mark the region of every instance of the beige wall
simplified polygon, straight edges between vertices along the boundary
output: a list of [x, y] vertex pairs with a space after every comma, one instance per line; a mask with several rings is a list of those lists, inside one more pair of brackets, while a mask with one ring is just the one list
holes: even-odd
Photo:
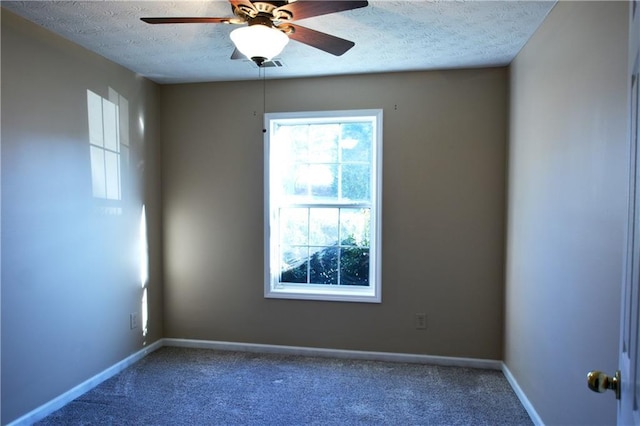
[[[2, 47], [1, 204], [2, 286], [1, 290], [2, 356], [2, 425], [16, 419], [104, 370], [162, 336], [162, 289], [160, 259], [161, 249], [158, 129], [159, 87], [135, 74], [3, 10], [1, 26]], [[121, 214], [105, 214], [105, 202], [92, 197], [87, 102], [87, 89], [107, 99], [110, 87], [129, 101], [129, 136], [131, 147], [129, 163], [122, 163], [123, 200], [111, 206], [121, 209]], [[149, 336], [143, 337], [140, 328], [129, 330], [129, 312], [141, 312], [141, 289], [138, 252], [139, 219], [143, 202], [147, 205], [150, 256], [149, 309]], [[139, 117], [144, 121], [144, 132], [139, 125]]]
[[586, 386], [586, 372], [596, 368], [613, 373], [617, 368], [620, 292], [626, 211], [628, 152], [626, 129], [627, 2], [559, 2], [511, 66], [511, 111], [506, 299], [505, 361], [545, 424], [615, 424], [616, 406], [614, 396], [591, 393]]
[[[262, 81], [162, 86], [163, 189], [165, 254], [165, 330], [168, 337], [484, 358], [501, 360], [503, 333], [503, 266], [507, 108], [507, 72], [506, 68], [427, 72], [266, 81], [266, 111], [286, 111], [373, 108], [384, 108], [382, 304], [364, 304], [263, 299], [263, 85]], [[427, 312], [428, 330], [415, 330], [413, 319], [416, 312]]]

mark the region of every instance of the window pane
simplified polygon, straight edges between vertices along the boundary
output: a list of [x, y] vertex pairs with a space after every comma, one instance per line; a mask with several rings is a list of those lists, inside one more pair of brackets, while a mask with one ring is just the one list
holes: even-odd
[[280, 269], [280, 282], [299, 283], [308, 283], [308, 247], [287, 247], [282, 250]]
[[370, 201], [370, 165], [352, 164], [347, 164], [342, 166], [342, 198], [354, 201]]
[[278, 144], [284, 144], [282, 152], [286, 153], [286, 158], [288, 162], [308, 162], [308, 125], [287, 125], [278, 127]]
[[309, 216], [308, 209], [304, 208], [282, 208], [280, 211], [280, 245], [308, 245], [309, 221], [308, 223]]
[[338, 160], [338, 141], [340, 133], [340, 124], [322, 124], [318, 125], [309, 125], [309, 156], [310, 162], [317, 163], [336, 163]]
[[369, 231], [370, 227], [370, 209], [366, 208], [361, 209], [340, 209], [340, 241], [341, 245], [355, 245], [363, 247], [369, 247], [370, 241]]
[[313, 164], [309, 166], [308, 173], [308, 179], [311, 185], [311, 194], [313, 197], [332, 198], [338, 198], [337, 169], [337, 165]]
[[346, 285], [369, 286], [369, 249], [353, 247], [341, 248], [340, 265], [340, 285]]
[[308, 195], [308, 165], [304, 164], [297, 164], [297, 165], [285, 167], [282, 171], [281, 181], [282, 189], [285, 196], [304, 196]]
[[365, 122], [361, 123], [343, 123], [340, 144], [342, 159], [343, 162], [371, 162], [371, 149], [373, 126], [372, 122]]
[[309, 245], [326, 246], [337, 245], [338, 239], [339, 209], [335, 208], [311, 208], [309, 216], [309, 226], [310, 230], [309, 241]]
[[311, 248], [312, 254], [310, 257], [310, 283], [315, 284], [338, 284], [338, 247], [329, 247], [317, 248]]

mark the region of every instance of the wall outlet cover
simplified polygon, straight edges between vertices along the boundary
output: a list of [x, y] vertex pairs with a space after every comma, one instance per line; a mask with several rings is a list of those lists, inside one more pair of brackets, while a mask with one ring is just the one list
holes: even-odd
[[416, 313], [414, 323], [415, 321], [415, 328], [423, 330], [426, 329], [426, 313]]
[[138, 314], [136, 313], [131, 313], [130, 316], [130, 329], [132, 330], [138, 327]]

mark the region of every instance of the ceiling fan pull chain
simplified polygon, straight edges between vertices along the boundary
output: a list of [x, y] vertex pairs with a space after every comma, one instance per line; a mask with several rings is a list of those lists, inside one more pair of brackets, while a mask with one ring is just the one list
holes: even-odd
[[[262, 77], [263, 95], [263, 124], [264, 122], [264, 116], [266, 113], [266, 69], [262, 67], [258, 67], [259, 73], [259, 78], [261, 73]], [[267, 129], [263, 127], [262, 131], [264, 135], [267, 131]]]

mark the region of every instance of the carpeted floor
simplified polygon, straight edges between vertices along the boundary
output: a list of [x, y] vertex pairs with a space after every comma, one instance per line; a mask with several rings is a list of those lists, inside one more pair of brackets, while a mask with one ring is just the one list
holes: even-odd
[[169, 347], [163, 347], [36, 424], [45, 425], [532, 425], [530, 418], [500, 371], [400, 363], [258, 354]]

